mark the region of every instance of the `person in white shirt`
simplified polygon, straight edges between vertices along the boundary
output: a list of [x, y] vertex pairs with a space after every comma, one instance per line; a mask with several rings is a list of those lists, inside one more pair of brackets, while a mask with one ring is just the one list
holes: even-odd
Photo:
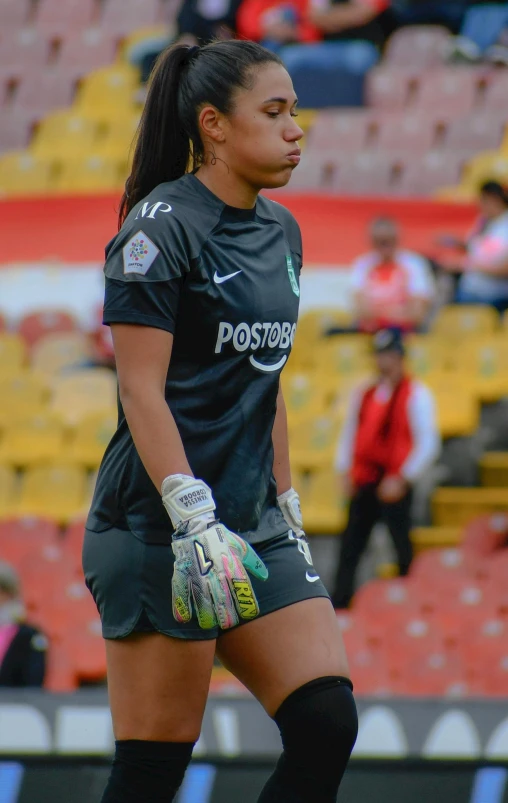
[[380, 329], [395, 327], [407, 332], [417, 330], [424, 324], [435, 296], [435, 283], [429, 264], [426, 259], [414, 252], [399, 248], [399, 232], [396, 222], [389, 218], [377, 218], [370, 224], [370, 237], [372, 250], [355, 261], [352, 267], [351, 283], [358, 330], [366, 332], [374, 332]]

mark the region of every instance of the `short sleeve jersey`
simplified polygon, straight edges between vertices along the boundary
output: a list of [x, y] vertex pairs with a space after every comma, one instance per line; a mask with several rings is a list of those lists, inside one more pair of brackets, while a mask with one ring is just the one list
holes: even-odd
[[[253, 543], [266, 540], [288, 530], [276, 501], [272, 439], [280, 372], [288, 359], [295, 334], [299, 302], [299, 278], [302, 260], [301, 234], [295, 220], [286, 208], [260, 195], [253, 210], [230, 208], [208, 190], [194, 175], [188, 174], [174, 182], [162, 184], [132, 210], [122, 228], [106, 249], [104, 323], [131, 323], [166, 330], [175, 336], [164, 395], [177, 425], [191, 469], [212, 488], [218, 515], [225, 525]], [[159, 493], [149, 477], [135, 447], [120, 401], [118, 427], [107, 449], [100, 468], [87, 527], [98, 532], [113, 526], [126, 528], [147, 542], [168, 543], [173, 530]]]

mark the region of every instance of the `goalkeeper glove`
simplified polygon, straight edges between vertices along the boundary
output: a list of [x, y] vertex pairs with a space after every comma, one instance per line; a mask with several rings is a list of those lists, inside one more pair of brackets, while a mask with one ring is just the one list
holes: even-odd
[[301, 538], [305, 536], [299, 496], [293, 487], [277, 497], [277, 501], [286, 522], [293, 531], [297, 538]]
[[182, 623], [190, 622], [193, 602], [199, 625], [202, 629], [210, 629], [218, 624], [221, 629], [228, 629], [239, 623], [239, 617], [246, 620], [254, 619], [259, 613], [259, 606], [246, 570], [259, 579], [265, 580], [269, 574], [264, 564], [252, 548], [241, 537], [230, 531], [215, 518], [215, 505], [210, 488], [202, 481], [186, 475], [178, 474], [167, 477], [162, 484], [162, 500], [175, 529], [172, 544], [175, 560], [172, 582], [172, 602], [175, 619]]

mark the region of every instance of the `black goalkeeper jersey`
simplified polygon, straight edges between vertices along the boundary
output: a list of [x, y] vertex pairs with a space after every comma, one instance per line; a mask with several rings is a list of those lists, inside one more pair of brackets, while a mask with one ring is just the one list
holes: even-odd
[[[261, 196], [252, 211], [226, 206], [191, 173], [174, 182], [162, 184], [131, 211], [121, 230], [106, 249], [104, 323], [134, 323], [162, 329], [175, 335], [164, 395], [177, 424], [192, 471], [212, 488], [218, 516], [224, 524], [251, 542], [260, 542], [288, 530], [276, 502], [276, 485], [272, 471], [273, 463], [272, 435], [280, 373], [289, 356], [295, 333], [299, 302], [299, 276], [303, 258], [299, 226], [286, 208]], [[87, 528], [98, 532], [113, 526], [126, 528], [147, 542], [168, 543], [173, 529], [157, 489], [149, 477], [136, 450], [120, 401], [118, 427], [107, 449], [100, 468]]]

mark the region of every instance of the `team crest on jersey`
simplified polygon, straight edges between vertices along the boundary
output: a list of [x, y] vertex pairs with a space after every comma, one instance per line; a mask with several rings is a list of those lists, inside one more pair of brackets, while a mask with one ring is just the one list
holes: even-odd
[[298, 297], [300, 296], [300, 291], [292, 261], [291, 255], [286, 255], [286, 261], [289, 279], [290, 281], [291, 287], [295, 295]]
[[137, 274], [146, 275], [149, 269], [160, 252], [153, 242], [141, 230], [131, 238], [123, 248], [124, 274]]

